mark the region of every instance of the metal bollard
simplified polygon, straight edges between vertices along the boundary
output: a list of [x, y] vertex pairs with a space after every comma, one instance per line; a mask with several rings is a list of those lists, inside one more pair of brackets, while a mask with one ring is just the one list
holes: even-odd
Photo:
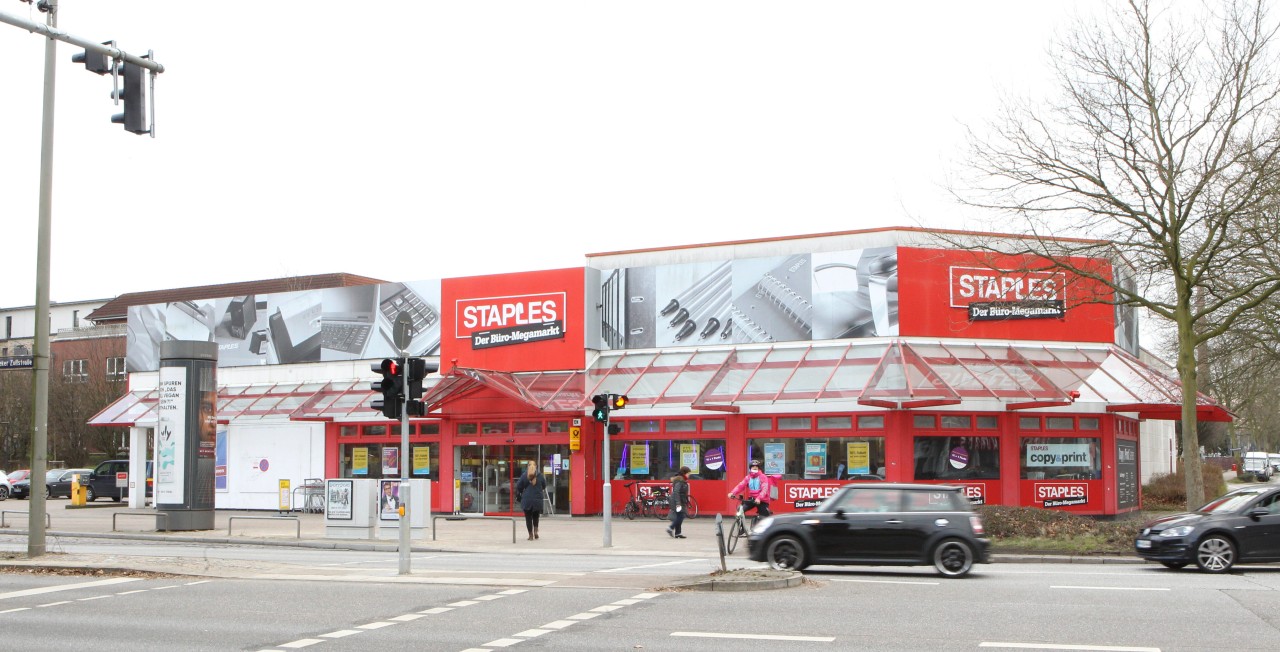
[[726, 547], [724, 539], [724, 534], [722, 525], [723, 521], [722, 515], [717, 513], [715, 517], [715, 530], [718, 543], [719, 553], [722, 571], [727, 573], [726, 556]]

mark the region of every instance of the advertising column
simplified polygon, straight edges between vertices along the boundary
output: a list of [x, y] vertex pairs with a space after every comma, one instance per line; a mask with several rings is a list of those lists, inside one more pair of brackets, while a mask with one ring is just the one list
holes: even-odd
[[158, 512], [167, 515], [158, 525], [170, 531], [214, 529], [214, 495], [216, 428], [216, 369], [218, 350], [216, 343], [196, 341], [167, 341], [161, 343], [161, 365], [159, 371], [159, 397], [157, 412], [154, 499]]

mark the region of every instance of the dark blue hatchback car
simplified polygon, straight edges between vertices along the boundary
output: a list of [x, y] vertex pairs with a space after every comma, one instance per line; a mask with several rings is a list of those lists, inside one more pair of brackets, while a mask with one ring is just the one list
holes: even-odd
[[1254, 485], [1232, 491], [1192, 512], [1162, 517], [1145, 525], [1135, 539], [1135, 552], [1144, 559], [1158, 562], [1169, 568], [1179, 569], [1193, 563], [1204, 572], [1225, 574], [1237, 564], [1280, 562], [1280, 487], [1272, 485]]

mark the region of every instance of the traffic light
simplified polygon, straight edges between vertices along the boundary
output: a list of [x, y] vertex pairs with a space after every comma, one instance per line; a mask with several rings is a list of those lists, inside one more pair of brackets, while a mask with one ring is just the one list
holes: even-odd
[[379, 363], [373, 363], [371, 367], [373, 371], [381, 374], [382, 379], [371, 384], [372, 391], [381, 393], [381, 399], [375, 399], [370, 406], [373, 410], [381, 412], [387, 419], [400, 419], [401, 398], [404, 394], [403, 381], [401, 367], [404, 359], [384, 359]]
[[592, 414], [595, 421], [600, 422], [607, 422], [609, 417], [609, 399], [607, 395], [600, 394], [592, 397], [594, 408]]
[[609, 394], [608, 399], [609, 405], [611, 410], [622, 409], [626, 407], [629, 398], [625, 395], [617, 394]]
[[411, 417], [426, 417], [427, 407], [420, 399], [424, 393], [423, 382], [426, 375], [437, 372], [439, 368], [438, 363], [429, 363], [423, 358], [409, 358], [407, 362], [408, 366], [408, 386], [405, 394], [406, 398], [406, 412]]
[[[103, 75], [109, 73], [111, 69], [109, 58], [106, 54], [94, 52], [86, 49], [81, 53], [72, 55], [72, 63], [83, 63], [88, 71]], [[114, 44], [110, 41], [103, 44], [105, 45]]]
[[622, 431], [622, 424], [610, 424], [608, 427], [608, 431], [610, 435], [619, 435]]
[[136, 134], [145, 134], [150, 132], [147, 124], [144, 87], [146, 76], [146, 69], [136, 64], [125, 62], [119, 67], [122, 74], [121, 89], [113, 92], [113, 97], [120, 100], [123, 104], [123, 113], [115, 114], [111, 119], [112, 123], [123, 124], [126, 130]]

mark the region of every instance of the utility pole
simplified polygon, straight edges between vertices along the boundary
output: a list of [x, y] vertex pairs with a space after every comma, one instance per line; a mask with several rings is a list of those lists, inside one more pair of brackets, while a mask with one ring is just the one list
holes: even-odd
[[35, 316], [35, 337], [33, 357], [33, 415], [31, 449], [31, 484], [28, 532], [28, 558], [46, 555], [46, 536], [45, 524], [46, 504], [44, 492], [37, 489], [43, 483], [47, 468], [48, 381], [50, 362], [49, 284], [51, 261], [51, 218], [56, 58], [56, 41], [69, 42], [145, 68], [155, 73], [163, 72], [164, 67], [157, 63], [90, 40], [69, 35], [57, 29], [58, 0], [39, 0], [37, 7], [46, 14], [46, 22], [41, 25], [0, 11], [0, 21], [47, 36], [45, 47], [42, 128], [39, 198]]

